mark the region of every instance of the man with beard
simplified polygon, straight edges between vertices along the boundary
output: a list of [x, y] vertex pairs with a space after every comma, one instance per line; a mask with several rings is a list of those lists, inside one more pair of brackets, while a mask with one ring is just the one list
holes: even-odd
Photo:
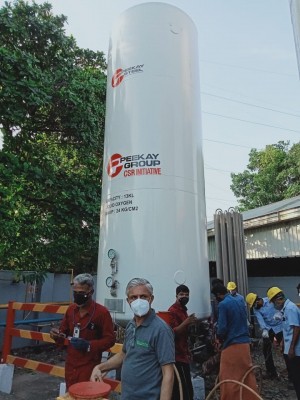
[[[189, 302], [189, 288], [184, 285], [179, 285], [176, 289], [176, 302], [169, 308], [170, 316], [170, 325], [174, 332], [175, 336], [175, 365], [179, 374], [182, 386], [184, 400], [193, 400], [193, 389], [191, 380], [190, 365], [190, 355], [188, 347], [188, 326], [198, 321], [194, 314], [188, 316], [186, 304]], [[180, 400], [179, 384], [177, 379], [174, 379], [174, 384], [172, 396], [172, 400]]]
[[278, 344], [278, 346], [281, 342], [283, 337], [281, 320], [274, 318], [275, 313], [276, 315], [276, 310], [273, 303], [267, 297], [261, 298], [255, 293], [249, 293], [246, 297], [246, 301], [250, 308], [253, 309], [253, 312], [262, 331], [263, 347], [263, 353], [265, 361], [266, 371], [267, 373], [265, 377], [268, 379], [277, 379], [278, 377], [277, 371], [273, 360], [272, 349], [272, 345], [275, 337]]
[[95, 302], [92, 297], [94, 290], [94, 283], [93, 278], [90, 274], [84, 273], [76, 276], [73, 281], [73, 289], [74, 303], [69, 306], [59, 328], [52, 328], [50, 332], [50, 336], [59, 346], [63, 346], [65, 338], [69, 338], [69, 344], [67, 348], [67, 353], [65, 365], [65, 374], [66, 388], [68, 389], [71, 385], [79, 382], [88, 381], [92, 372], [94, 367], [101, 361], [102, 356], [102, 352], [108, 350], [115, 342], [115, 337], [112, 319], [108, 310], [103, 306]]
[[[226, 286], [218, 284], [212, 288], [212, 292], [219, 303], [218, 308], [217, 330], [216, 335], [221, 344], [221, 351], [219, 381], [221, 382], [225, 380], [233, 380], [241, 382], [245, 375], [253, 366], [250, 353], [250, 340], [247, 319], [247, 314], [245, 306], [240, 302], [235, 300], [228, 292]], [[242, 388], [242, 397], [240, 391], [240, 386], [234, 383], [226, 383], [220, 385], [220, 400], [239, 400], [241, 397], [244, 400], [253, 400], [258, 397], [246, 389]], [[250, 372], [246, 378], [244, 383], [254, 391], [257, 392], [256, 381], [253, 372]]]
[[286, 298], [282, 290], [277, 287], [272, 287], [266, 292], [269, 299], [274, 305], [277, 311], [279, 309], [279, 315], [282, 319], [282, 324], [284, 343], [284, 357], [286, 361], [289, 373], [295, 389], [298, 400], [300, 400], [300, 381], [299, 377], [300, 365], [300, 311], [296, 304]]

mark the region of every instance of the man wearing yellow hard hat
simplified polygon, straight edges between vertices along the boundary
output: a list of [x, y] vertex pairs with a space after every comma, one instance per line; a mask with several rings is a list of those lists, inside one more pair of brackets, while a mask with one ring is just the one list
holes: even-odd
[[238, 291], [236, 283], [232, 281], [231, 281], [227, 283], [227, 289], [228, 291], [232, 296], [235, 299], [245, 306], [247, 306], [244, 298]]
[[278, 379], [278, 374], [274, 362], [272, 352], [272, 344], [275, 337], [278, 344], [280, 344], [283, 338], [282, 329], [282, 321], [273, 317], [277, 313], [273, 303], [266, 297], [263, 298], [258, 296], [256, 293], [249, 293], [246, 297], [246, 301], [250, 308], [253, 309], [253, 312], [262, 331], [263, 345], [263, 353], [265, 361], [266, 373], [265, 378], [270, 379]]
[[267, 290], [267, 295], [269, 299], [274, 305], [277, 310], [279, 310], [282, 318], [282, 323], [284, 342], [284, 355], [291, 378], [297, 395], [297, 399], [300, 400], [300, 311], [296, 304], [286, 298], [282, 290], [277, 287], [272, 287]]

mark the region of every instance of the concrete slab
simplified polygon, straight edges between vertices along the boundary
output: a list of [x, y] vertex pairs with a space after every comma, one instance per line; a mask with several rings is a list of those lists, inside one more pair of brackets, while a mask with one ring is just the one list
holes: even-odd
[[12, 389], [12, 385], [14, 373], [14, 365], [8, 364], [0, 364], [0, 392], [10, 394]]

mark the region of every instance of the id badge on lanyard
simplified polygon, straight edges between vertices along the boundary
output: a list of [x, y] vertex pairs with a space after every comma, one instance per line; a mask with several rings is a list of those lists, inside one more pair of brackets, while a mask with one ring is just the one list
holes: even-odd
[[80, 336], [80, 323], [77, 323], [74, 328], [73, 333], [73, 337], [75, 338], [79, 338]]

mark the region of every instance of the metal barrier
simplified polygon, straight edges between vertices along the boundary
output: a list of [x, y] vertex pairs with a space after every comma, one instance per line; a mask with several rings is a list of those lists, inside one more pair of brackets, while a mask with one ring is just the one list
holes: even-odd
[[[52, 322], [60, 321], [63, 319], [60, 317], [53, 317], [55, 318], [50, 318], [32, 319], [26, 319], [18, 320], [14, 321], [14, 325], [31, 325], [36, 326], [39, 324], [44, 323], [48, 323], [50, 324]], [[6, 327], [6, 322], [0, 322], [0, 327]]]
[[[70, 303], [70, 301], [60, 301], [56, 302], [39, 302], [39, 304], [43, 304], [52, 305], [52, 304], [57, 305], [69, 305]], [[0, 304], [0, 310], [3, 309], [8, 309], [9, 304], [7, 303], [3, 304]], [[26, 304], [28, 304], [27, 302]]]
[[[13, 337], [19, 337], [52, 343], [56, 343], [50, 337], [50, 333], [44, 333], [30, 330], [26, 330], [14, 328], [15, 322], [15, 315], [17, 310], [25, 310], [35, 312], [40, 312], [60, 314], [64, 315], [68, 307], [56, 304], [34, 303], [26, 303], [12, 302], [12, 301], [8, 303], [8, 307], [6, 325], [1, 362], [2, 363], [13, 364], [17, 366], [37, 371], [64, 378], [64, 367], [57, 366], [32, 360], [14, 356], [11, 354], [12, 341]], [[68, 340], [66, 339], [64, 344], [68, 346]]]
[[[4, 363], [16, 365], [16, 366], [33, 370], [64, 378], [65, 374], [65, 368], [63, 367], [24, 358], [14, 356], [11, 354], [12, 341], [13, 337], [18, 337], [37, 340], [55, 344], [54, 340], [50, 338], [50, 334], [29, 330], [13, 328], [16, 323], [15, 319], [16, 311], [22, 310], [59, 314], [64, 315], [68, 307], [67, 305], [63, 306], [56, 303], [21, 303], [12, 301], [8, 303], [8, 308], [5, 333], [4, 338], [2, 356], [0, 363], [4, 364]], [[104, 381], [110, 384], [113, 390], [118, 393], [121, 393], [121, 382], [117, 380], [107, 379], [105, 377]], [[122, 344], [117, 343], [107, 351], [111, 353], [117, 353], [122, 351]], [[69, 346], [69, 341], [65, 338], [64, 345]]]

